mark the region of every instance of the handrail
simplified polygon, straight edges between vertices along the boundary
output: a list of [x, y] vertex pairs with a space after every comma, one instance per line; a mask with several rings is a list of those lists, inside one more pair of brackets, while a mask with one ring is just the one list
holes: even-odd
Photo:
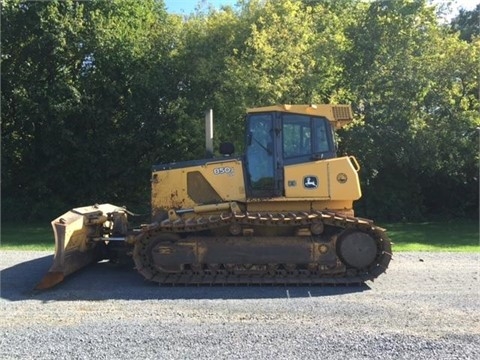
[[354, 167], [354, 168], [357, 173], [360, 171], [360, 166], [358, 162], [354, 156], [349, 156], [350, 161], [351, 159], [352, 164]]

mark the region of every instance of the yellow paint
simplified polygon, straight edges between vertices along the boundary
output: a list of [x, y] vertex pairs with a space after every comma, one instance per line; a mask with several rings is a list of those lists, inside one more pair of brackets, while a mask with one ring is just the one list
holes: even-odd
[[[242, 162], [236, 159], [234, 159], [227, 161], [212, 161], [203, 166], [201, 171], [204, 176], [224, 201], [244, 201], [246, 196], [245, 191], [244, 178]], [[222, 173], [221, 169], [231, 169], [231, 172]]]
[[339, 129], [344, 126], [353, 121], [352, 111], [350, 105], [329, 105], [325, 104], [317, 105], [292, 105], [286, 104], [284, 105], [277, 105], [247, 109], [247, 113], [272, 112], [276, 111], [286, 113], [292, 113], [305, 115], [320, 116], [327, 118], [335, 129]]
[[246, 197], [245, 193], [244, 178], [242, 166], [242, 162], [237, 159], [213, 159], [204, 164], [177, 169], [164, 170], [153, 172], [152, 177], [152, 208], [156, 213], [156, 209], [166, 209], [192, 208], [198, 205], [188, 194], [187, 174], [190, 172], [200, 172], [206, 180], [220, 197], [222, 202], [237, 201], [244, 202]]
[[[348, 213], [352, 212], [353, 202], [361, 197], [361, 190], [358, 176], [359, 166], [354, 157], [343, 157], [331, 159], [320, 160], [299, 164], [284, 166], [284, 194], [276, 198], [262, 199], [247, 199], [246, 195], [242, 162], [238, 159], [223, 158], [219, 159], [213, 159], [202, 164], [173, 169], [154, 171], [152, 175], [152, 204], [153, 216], [160, 211], [167, 211], [171, 209], [193, 209], [200, 205], [220, 203], [229, 203], [236, 202], [240, 204], [245, 204], [248, 211], [282, 211], [323, 210], [328, 209]], [[246, 113], [278, 112], [320, 116], [327, 118], [335, 129], [341, 128], [353, 120], [352, 111], [350, 105], [325, 105], [278, 105], [248, 109]], [[313, 177], [318, 181], [318, 185], [309, 188], [304, 186], [304, 181], [309, 176]], [[197, 184], [198, 189], [197, 193], [192, 195], [192, 184]], [[189, 177], [191, 182], [189, 187], [188, 181]], [[197, 194], [207, 194], [202, 197]], [[198, 203], [192, 198], [198, 198]]]
[[[285, 196], [288, 198], [313, 198], [321, 200], [330, 200], [332, 201], [345, 200], [355, 201], [361, 197], [361, 192], [358, 174], [353, 165], [349, 157], [341, 157], [332, 159], [320, 160], [313, 162], [285, 166], [284, 170], [285, 178]], [[304, 185], [304, 178], [313, 176], [318, 179], [318, 188], [306, 188]]]
[[187, 195], [185, 169], [173, 169], [153, 172], [152, 177], [152, 209], [166, 209], [187, 207], [192, 205], [192, 201], [188, 202]]
[[[196, 208], [199, 204], [188, 196], [187, 176], [189, 172], [200, 172], [220, 197], [219, 202], [233, 202], [247, 203], [248, 211], [280, 211], [323, 210], [327, 209], [351, 211], [354, 200], [361, 198], [361, 192], [357, 168], [358, 164], [350, 157], [321, 160], [313, 162], [284, 166], [285, 196], [272, 199], [246, 199], [243, 170], [241, 161], [237, 159], [225, 160], [213, 160], [202, 165], [153, 172], [152, 181], [152, 207], [154, 214], [159, 210]], [[304, 188], [304, 178], [309, 176], [316, 177], [318, 181], [318, 188]]]

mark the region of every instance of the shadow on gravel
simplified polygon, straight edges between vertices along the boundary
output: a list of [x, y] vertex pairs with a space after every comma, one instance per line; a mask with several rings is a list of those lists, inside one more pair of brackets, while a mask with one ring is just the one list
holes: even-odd
[[68, 277], [64, 282], [49, 290], [39, 292], [32, 290], [51, 266], [53, 257], [50, 255], [17, 264], [1, 271], [1, 298], [12, 301], [33, 300], [48, 301], [121, 300], [145, 300], [166, 299], [170, 300], [179, 299], [244, 299], [301, 298], [331, 296], [336, 296], [367, 291], [371, 288], [365, 284], [357, 286], [220, 286], [160, 286], [144, 280], [142, 276], [130, 267], [120, 266], [105, 262], [101, 262], [90, 266]]

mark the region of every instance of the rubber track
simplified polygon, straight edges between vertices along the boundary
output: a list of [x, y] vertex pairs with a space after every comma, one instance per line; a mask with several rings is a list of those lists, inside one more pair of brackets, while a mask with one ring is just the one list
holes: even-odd
[[230, 226], [233, 222], [242, 225], [285, 226], [308, 226], [316, 222], [322, 222], [326, 226], [333, 226], [343, 229], [354, 229], [368, 233], [377, 240], [378, 254], [375, 262], [366, 271], [360, 272], [356, 269], [348, 269], [342, 274], [337, 275], [325, 274], [303, 270], [288, 271], [282, 270], [273, 275], [268, 273], [258, 274], [232, 274], [225, 270], [213, 271], [205, 270], [198, 274], [192, 270], [187, 270], [180, 273], [163, 273], [150, 267], [146, 264], [139, 266], [145, 256], [144, 252], [147, 242], [138, 240], [134, 253], [134, 259], [137, 266], [137, 270], [149, 280], [168, 285], [248, 285], [252, 284], [265, 285], [338, 285], [361, 284], [368, 280], [372, 281], [386, 271], [392, 257], [391, 244], [384, 229], [375, 226], [371, 220], [354, 217], [348, 217], [333, 212], [315, 211], [310, 213], [304, 212], [300, 213], [256, 214], [243, 213], [239, 214], [229, 213], [207, 216], [196, 216], [185, 221], [180, 219], [174, 221], [166, 220], [159, 224], [151, 225], [143, 229], [142, 239], [148, 239], [162, 233], [186, 233], [203, 231], [220, 227]]

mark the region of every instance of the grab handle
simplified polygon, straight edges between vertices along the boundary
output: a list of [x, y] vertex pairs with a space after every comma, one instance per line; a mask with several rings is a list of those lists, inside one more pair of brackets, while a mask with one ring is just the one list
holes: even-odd
[[360, 166], [358, 162], [354, 156], [349, 156], [349, 158], [351, 162], [354, 167], [355, 171], [358, 173], [360, 170]]

